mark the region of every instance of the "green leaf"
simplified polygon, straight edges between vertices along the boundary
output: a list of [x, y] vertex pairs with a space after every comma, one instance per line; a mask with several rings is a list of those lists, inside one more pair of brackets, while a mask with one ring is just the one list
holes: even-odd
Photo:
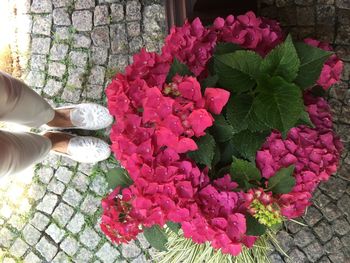
[[[214, 156], [212, 162], [212, 167], [215, 167], [221, 160], [221, 154], [219, 145], [217, 144], [214, 150]], [[213, 168], [212, 170], [214, 170]], [[209, 176], [210, 178], [210, 175]]]
[[220, 144], [221, 153], [220, 164], [227, 165], [232, 163], [232, 157], [235, 156], [239, 155], [239, 152], [236, 150], [233, 142], [232, 139], [224, 143]]
[[283, 223], [275, 223], [277, 224], [273, 224], [270, 228], [273, 232], [277, 232], [276, 233], [283, 228]]
[[270, 132], [271, 131], [257, 132], [252, 132], [248, 130], [244, 130], [239, 133], [235, 134], [232, 139], [233, 145], [235, 150], [237, 150], [242, 157], [251, 161], [254, 161], [255, 159], [256, 152], [260, 149], [262, 145], [265, 141], [268, 134], [269, 136]]
[[224, 142], [230, 140], [233, 134], [233, 127], [228, 123], [223, 115], [216, 115], [215, 118], [214, 124], [211, 128], [211, 135], [212, 133], [216, 141], [220, 142]]
[[257, 53], [250, 51], [246, 51], [240, 50], [233, 53], [229, 53], [224, 55], [219, 55], [214, 57], [214, 66], [216, 74], [219, 76], [219, 84], [226, 89], [231, 91], [240, 93], [246, 91], [251, 90], [256, 84], [256, 80], [260, 73], [259, 69], [262, 59]]
[[236, 134], [237, 133], [248, 128], [248, 120], [247, 122], [248, 116], [249, 116], [251, 111], [253, 111], [253, 97], [247, 94], [241, 94], [231, 98], [226, 108], [227, 108], [227, 118], [232, 125], [233, 130]]
[[[250, 113], [247, 119], [248, 123], [248, 129], [253, 132], [261, 132], [266, 131], [271, 129], [263, 122], [258, 118], [255, 112], [255, 108], [252, 112], [251, 110]], [[253, 107], [254, 109], [254, 106]]]
[[295, 44], [296, 50], [301, 62], [299, 71], [295, 81], [301, 88], [307, 88], [315, 84], [321, 73], [323, 66], [325, 62], [333, 53], [329, 51], [322, 50], [322, 49], [311, 46], [304, 43], [299, 42]]
[[207, 132], [204, 136], [200, 137], [196, 142], [197, 146], [198, 146], [198, 150], [191, 152], [188, 153], [188, 156], [197, 163], [203, 164], [211, 168], [212, 161], [214, 156], [215, 142], [214, 138]]
[[234, 157], [233, 163], [232, 161], [230, 172], [232, 180], [238, 183], [238, 184], [242, 189], [247, 190], [253, 187], [256, 187], [256, 185], [250, 183], [253, 181], [260, 181], [261, 177], [260, 171], [259, 171], [253, 163], [243, 160], [235, 158]]
[[168, 83], [172, 82], [172, 78], [177, 74], [181, 76], [185, 76], [185, 75], [189, 76], [193, 75], [193, 74], [186, 65], [182, 63], [178, 60], [175, 57], [174, 59], [170, 69], [166, 79], [167, 84]]
[[201, 86], [203, 93], [204, 91], [207, 87], [216, 87], [216, 85], [218, 81], [218, 76], [216, 75], [212, 75], [214, 76], [209, 76], [205, 79], [201, 81]]
[[179, 223], [175, 223], [171, 221], [167, 221], [166, 224], [169, 229], [175, 233], [178, 234], [179, 230], [181, 229], [181, 225]]
[[236, 44], [227, 42], [223, 42], [225, 43], [220, 43], [216, 45], [214, 53], [214, 57], [216, 55], [221, 55], [229, 53], [232, 53], [238, 50], [242, 50], [244, 48]]
[[253, 96], [246, 94], [240, 94], [231, 98], [227, 106], [227, 118], [232, 125], [234, 133], [237, 133], [243, 130], [248, 129], [252, 131], [259, 131], [266, 130], [269, 128], [256, 117], [253, 106]]
[[247, 235], [258, 236], [259, 236], [263, 235], [266, 231], [267, 230], [266, 226], [259, 223], [258, 220], [249, 214], [246, 214], [246, 219]]
[[212, 56], [207, 63], [207, 67], [209, 74], [210, 75], [214, 76], [215, 74], [216, 76], [214, 68], [214, 56]]
[[144, 236], [147, 240], [151, 246], [160, 251], [165, 251], [167, 250], [166, 246], [165, 246], [168, 240], [168, 238], [164, 230], [159, 227], [158, 225], [155, 225], [149, 228], [144, 228]]
[[297, 120], [296, 126], [299, 125], [306, 125], [312, 128], [315, 128], [315, 125], [313, 124], [307, 111], [304, 110], [301, 114], [301, 117], [300, 115], [298, 122]]
[[268, 180], [268, 189], [272, 191], [273, 193], [278, 194], [285, 194], [291, 192], [291, 191], [294, 186], [296, 182], [294, 177], [293, 176], [294, 169], [294, 165], [292, 165], [286, 168], [282, 168], [273, 176]]
[[292, 39], [289, 34], [285, 41], [272, 50], [265, 58], [261, 64], [261, 69], [262, 73], [268, 74], [271, 76], [280, 76], [290, 82], [294, 80], [297, 76], [299, 69], [300, 65], [300, 61], [296, 50], [293, 43]]
[[107, 180], [109, 189], [114, 189], [117, 187], [119, 187], [124, 188], [130, 186], [133, 182], [131, 178], [129, 176], [126, 170], [120, 167], [118, 167], [116, 168], [110, 169], [107, 173]]
[[284, 133], [294, 126], [298, 120], [304, 108], [301, 90], [294, 84], [286, 82], [282, 77], [274, 77], [260, 82], [258, 88], [259, 94], [254, 100], [254, 111], [259, 119], [271, 128], [277, 129]]

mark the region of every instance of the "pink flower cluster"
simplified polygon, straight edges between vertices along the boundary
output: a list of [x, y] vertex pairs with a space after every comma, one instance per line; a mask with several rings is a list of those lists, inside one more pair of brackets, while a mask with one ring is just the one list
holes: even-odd
[[323, 98], [317, 98], [305, 93], [304, 100], [311, 120], [316, 128], [312, 128], [305, 126], [299, 126], [291, 129], [288, 134], [286, 139], [282, 139], [281, 134], [275, 131], [269, 136], [262, 148], [257, 152], [256, 159], [257, 167], [261, 170], [263, 177], [269, 178], [275, 174], [280, 168], [295, 165], [294, 176], [296, 180], [296, 184], [290, 193], [281, 195], [278, 200], [283, 215], [289, 218], [294, 218], [303, 214], [306, 207], [310, 205], [310, 200], [312, 193], [320, 182], [328, 180], [330, 175], [336, 172], [342, 147], [339, 139], [334, 133], [332, 129], [332, 119], [329, 106]]
[[119, 197], [120, 187], [118, 187], [104, 199], [102, 201], [102, 205], [103, 211], [101, 229], [111, 240], [118, 243], [121, 242], [128, 242], [134, 239], [137, 234], [141, 232], [139, 228], [139, 221], [133, 217], [130, 204], [131, 196], [125, 191], [123, 191], [121, 196]]
[[242, 192], [236, 192], [232, 191], [237, 187], [237, 184], [231, 181], [230, 175], [226, 174], [225, 176], [212, 182], [212, 184], [208, 183], [203, 186], [193, 198], [196, 205], [192, 207], [194, 212], [192, 221], [182, 222], [182, 227], [185, 237], [190, 238], [195, 242], [202, 243], [210, 240], [213, 247], [219, 249], [224, 253], [228, 253], [232, 255], [237, 255], [241, 252], [242, 244], [250, 248], [254, 243], [257, 237], [245, 235], [247, 228], [245, 215], [248, 205], [246, 195]]
[[[341, 74], [343, 69], [343, 62], [336, 56], [338, 55], [333, 54], [325, 63], [322, 69], [321, 75], [317, 81], [318, 86], [319, 85], [325, 90], [329, 89], [333, 84], [337, 83], [340, 79]], [[327, 51], [331, 51], [333, 50], [330, 44], [318, 41], [318, 40], [308, 38], [303, 41], [307, 44]]]
[[283, 35], [278, 23], [274, 21], [262, 18], [257, 18], [253, 12], [249, 12], [244, 15], [237, 16], [237, 18], [231, 15], [224, 19], [219, 17], [214, 22], [213, 26], [208, 28], [204, 27], [198, 18], [191, 23], [187, 22], [181, 27], [176, 27], [172, 28], [170, 33], [165, 40], [165, 44], [162, 50], [163, 57], [175, 57], [182, 62], [185, 63], [196, 76], [200, 76], [202, 74], [206, 74], [207, 64], [213, 53], [216, 44], [220, 42], [229, 42], [241, 45], [243, 47], [254, 50], [264, 56], [279, 43], [283, 40]]
[[[168, 221], [180, 223], [185, 236], [198, 243], [209, 241], [213, 247], [232, 255], [239, 255], [243, 245], [251, 248], [257, 237], [247, 236], [246, 216], [252, 200], [251, 195], [237, 190], [229, 175], [210, 182], [207, 168], [201, 171], [196, 164], [186, 156], [186, 153], [198, 149], [193, 138], [205, 135], [206, 129], [213, 125], [213, 114], [220, 114], [231, 94], [227, 91], [213, 87], [206, 88], [203, 94], [199, 83], [195, 77], [175, 75], [169, 84], [165, 82], [174, 58], [187, 65], [199, 80], [207, 75], [207, 65], [218, 42], [231, 42], [253, 50], [264, 56], [283, 39], [278, 23], [256, 17], [251, 11], [246, 14], [238, 17], [217, 18], [212, 27], [204, 28], [198, 19], [179, 28], [173, 28], [166, 40], [161, 55], [143, 50], [134, 56], [134, 62], [127, 67], [124, 74], [118, 74], [106, 90], [109, 111], [117, 120], [111, 131], [112, 151], [133, 180], [133, 185], [120, 191], [119, 187], [102, 201], [103, 211], [101, 227], [105, 234], [116, 242], [127, 242], [133, 239], [142, 231], [142, 227], [150, 227], [156, 224], [162, 226]], [[290, 194], [277, 196], [283, 214], [288, 217], [300, 215], [309, 203], [311, 192], [319, 181], [327, 179], [329, 175], [335, 171], [341, 146], [332, 131], [332, 122], [327, 103], [321, 99], [315, 99], [306, 94], [305, 101], [312, 121], [316, 126], [315, 130], [302, 125], [292, 129], [288, 135], [287, 140], [283, 140], [278, 132], [273, 132], [257, 155], [257, 164], [265, 178], [271, 177], [278, 169], [292, 164], [296, 165], [295, 176], [297, 183]], [[272, 197], [270, 192], [259, 197], [262, 204], [269, 203]]]
[[212, 53], [216, 44], [217, 38], [216, 34], [203, 26], [199, 18], [197, 18], [191, 23], [187, 22], [181, 27], [172, 27], [170, 34], [166, 37], [162, 52], [163, 56], [172, 58], [173, 57], [186, 64], [195, 75], [198, 76], [206, 69], [206, 65], [209, 60], [212, 56]]
[[211, 30], [217, 32], [219, 42], [230, 42], [255, 51], [262, 56], [264, 56], [283, 40], [283, 36], [282, 31], [279, 25], [276, 21], [270, 20], [263, 18], [256, 17], [253, 12], [247, 12], [246, 14], [235, 17], [231, 15], [224, 19], [219, 17], [215, 20]]
[[[229, 92], [216, 88], [206, 88], [203, 97], [200, 85], [194, 77], [174, 76], [172, 83], [165, 83], [160, 89], [156, 79], [164, 80], [164, 76], [150, 77], [152, 70], [160, 66], [170, 69], [155, 55], [144, 51], [134, 58], [135, 63], [127, 68], [126, 75], [118, 74], [106, 91], [108, 98], [108, 105], [111, 112], [118, 120], [111, 133], [112, 149], [116, 157], [129, 173], [134, 182], [132, 186], [123, 190], [123, 198], [117, 198], [117, 190], [103, 201], [104, 213], [102, 220], [102, 229], [113, 241], [122, 242], [135, 238], [140, 231], [139, 226], [149, 227], [155, 224], [163, 226], [167, 221], [180, 222], [185, 236], [199, 243], [211, 241], [214, 248], [221, 248], [224, 253], [239, 254], [243, 244], [251, 247], [257, 237], [246, 236], [245, 207], [244, 193], [231, 191], [238, 185], [232, 183], [229, 175], [210, 183], [207, 174], [207, 170], [201, 171], [192, 161], [187, 159], [184, 153], [198, 149], [192, 137], [205, 136], [205, 130], [214, 123], [211, 113], [219, 114], [229, 99]], [[148, 63], [138, 63], [146, 58]], [[148, 65], [153, 65], [152, 69], [147, 69]]]

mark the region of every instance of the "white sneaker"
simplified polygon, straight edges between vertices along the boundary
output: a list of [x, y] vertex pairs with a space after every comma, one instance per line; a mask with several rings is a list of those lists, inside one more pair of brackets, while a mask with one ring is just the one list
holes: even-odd
[[111, 152], [110, 148], [108, 144], [102, 140], [94, 137], [86, 136], [75, 136], [70, 139], [67, 149], [67, 154], [62, 153], [54, 151], [54, 153], [67, 157], [75, 161], [82, 163], [96, 163], [105, 160], [110, 156]]
[[64, 129], [77, 129], [92, 130], [96, 130], [103, 129], [110, 126], [113, 122], [113, 116], [111, 115], [106, 107], [93, 103], [83, 103], [81, 104], [68, 106], [57, 108], [58, 109], [71, 109], [70, 113], [70, 117], [73, 127], [64, 127], [66, 128], [58, 127], [51, 127], [49, 128]]

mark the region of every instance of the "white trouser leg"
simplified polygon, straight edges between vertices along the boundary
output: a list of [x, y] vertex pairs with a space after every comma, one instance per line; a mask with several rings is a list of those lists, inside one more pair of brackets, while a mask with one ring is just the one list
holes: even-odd
[[0, 71], [0, 121], [8, 122], [12, 122], [30, 127], [38, 127], [51, 121], [54, 117], [55, 113], [52, 107], [41, 97], [24, 83], [17, 79], [16, 79], [5, 73]]
[[39, 162], [48, 154], [52, 147], [51, 141], [47, 138], [43, 136], [31, 133], [14, 133], [0, 130], [0, 177], [16, 173], [21, 171], [33, 164]]

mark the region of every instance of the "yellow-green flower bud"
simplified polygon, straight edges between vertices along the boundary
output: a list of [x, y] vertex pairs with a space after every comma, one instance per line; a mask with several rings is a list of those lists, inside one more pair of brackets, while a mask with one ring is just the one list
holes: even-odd
[[270, 204], [266, 206], [265, 206], [259, 201], [260, 200], [254, 199], [250, 206], [250, 210], [255, 212], [253, 215], [259, 222], [260, 223], [269, 227], [274, 226], [272, 225], [278, 224], [282, 222], [282, 217], [279, 210], [274, 209], [272, 205]]

